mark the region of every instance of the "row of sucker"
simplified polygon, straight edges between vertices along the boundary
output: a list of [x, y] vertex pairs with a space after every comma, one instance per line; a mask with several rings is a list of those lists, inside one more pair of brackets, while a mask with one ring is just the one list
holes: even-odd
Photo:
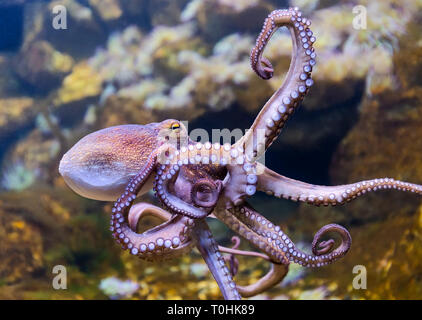
[[[334, 224], [326, 225], [318, 231], [314, 237], [312, 248], [314, 255], [309, 255], [298, 249], [290, 238], [281, 230], [279, 226], [275, 225], [250, 207], [246, 205], [232, 211], [235, 216], [252, 230], [263, 237], [267, 239], [267, 242], [272, 244], [282, 251], [289, 261], [294, 262], [306, 267], [318, 267], [326, 265], [335, 261], [344, 256], [351, 246], [351, 237], [347, 230], [341, 226]], [[341, 236], [342, 240], [340, 246], [330, 253], [325, 253], [331, 250], [334, 243], [334, 240], [320, 241], [323, 236], [329, 232], [336, 232]], [[324, 248], [320, 250], [317, 249], [318, 245], [322, 245]]]
[[194, 232], [196, 235], [197, 246], [219, 286], [223, 294], [225, 299], [234, 300], [240, 300], [241, 297], [234, 282], [230, 271], [226, 264], [225, 260], [219, 249], [218, 245], [214, 238], [205, 221], [202, 219], [197, 222]]
[[282, 251], [270, 241], [265, 237], [255, 232], [239, 219], [235, 213], [239, 210], [239, 207], [234, 207], [229, 209], [218, 211], [214, 211], [215, 216], [227, 225], [231, 229], [235, 232], [240, 235], [244, 238], [249, 241], [259, 249], [266, 253], [269, 257], [274, 263], [280, 263], [285, 265], [289, 264], [289, 260], [284, 252]]
[[285, 26], [290, 29], [293, 41], [293, 49], [291, 65], [284, 83], [262, 109], [253, 126], [251, 131], [252, 135], [257, 135], [257, 129], [265, 130], [265, 138], [263, 142], [259, 135], [251, 138], [258, 140], [253, 145], [253, 158], [259, 157], [270, 146], [280, 133], [285, 124], [290, 116], [294, 113], [295, 109], [303, 99], [312, 85], [311, 72], [316, 63], [316, 54], [313, 45], [317, 39], [310, 29], [311, 21], [303, 17], [301, 12], [296, 8], [290, 8], [286, 10], [275, 10], [266, 18], [261, 32], [257, 39], [254, 47], [251, 52], [250, 60], [252, 69], [263, 79], [267, 79], [271, 78], [273, 73], [271, 64], [267, 59], [262, 57], [265, 47], [274, 32], [280, 27]]
[[156, 155], [151, 155], [141, 172], [134, 176], [119, 199], [114, 204], [112, 210], [110, 230], [113, 236], [124, 250], [128, 250], [131, 254], [147, 260], [157, 260], [173, 258], [182, 254], [189, 250], [192, 245], [190, 238], [190, 234], [194, 224], [194, 220], [184, 216], [174, 217], [170, 220], [156, 227], [141, 234], [134, 232], [129, 226], [127, 222], [127, 215], [138, 193], [154, 169], [156, 161]]
[[295, 185], [290, 189], [288, 188], [288, 184], [285, 184], [283, 190], [274, 190], [269, 188], [263, 191], [270, 195], [295, 201], [299, 201], [318, 206], [322, 205], [326, 206], [331, 205], [340, 205], [353, 200], [367, 193], [382, 190], [394, 189], [394, 190], [410, 192], [422, 195], [422, 185], [396, 180], [392, 178], [378, 178], [376, 179], [368, 180], [341, 186], [315, 186], [302, 183], [296, 187]]
[[208, 214], [201, 209], [185, 202], [170, 193], [168, 189], [168, 184], [174, 180], [183, 165], [197, 165], [201, 164], [206, 165], [236, 166], [242, 168], [244, 178], [245, 176], [243, 193], [248, 196], [255, 194], [258, 179], [256, 173], [256, 165], [247, 161], [246, 160], [243, 149], [226, 144], [222, 145], [218, 143], [211, 144], [210, 142], [191, 144], [187, 146], [183, 146], [178, 150], [168, 150], [162, 157], [158, 166], [153, 187], [157, 196], [164, 206], [174, 213], [184, 215], [195, 219], [202, 218]]

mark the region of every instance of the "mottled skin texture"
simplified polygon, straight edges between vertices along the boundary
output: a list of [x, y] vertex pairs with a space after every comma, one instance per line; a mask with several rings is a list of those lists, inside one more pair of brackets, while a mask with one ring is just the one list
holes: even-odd
[[[113, 201], [118, 198], [130, 179], [141, 170], [151, 153], [158, 147], [167, 141], [165, 137], [166, 131], [171, 135], [171, 126], [176, 120], [169, 119], [159, 123], [152, 123], [145, 125], [127, 125], [111, 127], [97, 131], [88, 135], [81, 140], [70, 150], [63, 157], [60, 164], [60, 172], [69, 186], [77, 193], [92, 199], [107, 201]], [[146, 193], [152, 186], [152, 178], [147, 189], [146, 187], [140, 194]]]
[[[205, 144], [196, 143], [187, 139], [187, 131], [176, 119], [142, 126], [119, 126], [98, 131], [82, 139], [64, 156], [59, 169], [69, 186], [83, 196], [101, 200], [111, 200], [119, 197], [112, 210], [110, 231], [122, 248], [143, 259], [154, 261], [173, 258], [189, 251], [193, 245], [197, 246], [219, 286], [225, 299], [238, 299], [257, 294], [280, 282], [287, 272], [289, 263], [294, 262], [307, 267], [319, 267], [331, 263], [345, 255], [351, 246], [351, 237], [347, 230], [341, 226], [334, 224], [323, 226], [314, 236], [311, 254], [300, 251], [282, 230], [252, 208], [246, 200], [258, 190], [275, 196], [316, 205], [336, 205], [348, 202], [368, 192], [390, 188], [422, 194], [422, 186], [387, 178], [364, 181], [348, 185], [330, 187], [313, 185], [291, 179], [277, 174], [256, 161], [279, 135], [283, 127], [305, 96], [312, 84], [311, 73], [316, 57], [313, 47], [315, 38], [309, 28], [310, 21], [302, 17], [298, 9], [273, 11], [265, 21], [263, 28], [251, 53], [251, 67], [262, 79], [270, 79], [273, 74], [271, 63], [262, 56], [265, 46], [277, 28], [285, 26], [290, 30], [293, 43], [292, 61], [285, 81], [263, 107], [249, 131], [233, 145]], [[233, 280], [237, 267], [236, 255], [245, 255], [263, 258], [273, 264], [268, 274], [254, 284], [245, 287], [237, 286]], [[234, 231], [264, 253], [242, 251], [237, 249], [238, 242], [232, 249], [218, 246], [205, 220], [206, 216], [219, 219]], [[152, 215], [164, 220], [162, 224], [143, 233], [136, 232], [139, 222], [145, 215]], [[164, 209], [145, 203], [132, 204], [137, 196], [150, 190], [152, 186]], [[334, 232], [340, 237], [341, 243], [334, 249], [334, 239], [320, 241], [328, 232]], [[230, 258], [224, 258], [220, 252], [230, 253]]]

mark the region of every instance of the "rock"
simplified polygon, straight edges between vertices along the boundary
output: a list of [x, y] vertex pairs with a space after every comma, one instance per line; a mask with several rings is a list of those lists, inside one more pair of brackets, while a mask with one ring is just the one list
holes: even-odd
[[[334, 156], [331, 172], [334, 183], [347, 183], [353, 181], [378, 177], [389, 177], [419, 184], [422, 184], [422, 162], [421, 158], [422, 142], [420, 138], [422, 134], [422, 86], [420, 80], [414, 77], [415, 70], [422, 68], [422, 64], [416, 59], [419, 55], [418, 49], [408, 37], [416, 37], [410, 31], [408, 36], [403, 37], [404, 50], [394, 56], [394, 69], [398, 72], [400, 83], [395, 85], [400, 89], [388, 90], [364, 100], [360, 108], [360, 114], [359, 121], [342, 142]], [[400, 210], [409, 213], [415, 210], [418, 200], [410, 194], [390, 191], [387, 203], [383, 194], [371, 195], [373, 205], [369, 206], [365, 201], [360, 201], [363, 216], [368, 217], [378, 216], [382, 217], [391, 212]], [[375, 206], [376, 210], [368, 209]]]
[[19, 96], [21, 97], [0, 98], [0, 143], [4, 149], [12, 141], [11, 137], [16, 138], [18, 132], [31, 126], [31, 124], [35, 116], [36, 112], [34, 106], [34, 101], [31, 97]]
[[8, 55], [0, 55], [0, 98], [12, 97], [21, 95], [20, 84], [13, 71], [11, 60], [14, 60]]
[[113, 21], [119, 19], [122, 15], [122, 9], [119, 0], [90, 0], [88, 1], [90, 5], [100, 17], [103, 21], [108, 22]]
[[205, 277], [208, 274], [209, 270], [206, 264], [204, 263], [192, 263], [190, 266], [190, 271], [195, 277], [200, 279]]
[[74, 66], [71, 73], [64, 79], [61, 86], [53, 95], [52, 100], [52, 104], [57, 111], [58, 116], [62, 119], [62, 124], [73, 125], [78, 119], [82, 120], [89, 105], [97, 102], [102, 92], [102, 86], [103, 80], [99, 74], [92, 68], [89, 65], [86, 61], [83, 61]]
[[220, 0], [218, 1], [203, 1], [203, 3], [196, 15], [198, 26], [205, 39], [214, 43], [223, 37], [234, 32], [251, 32], [257, 35], [262, 27], [262, 23], [267, 15], [272, 11], [273, 7], [266, 2], [251, 0], [234, 1]]
[[[422, 87], [422, 79], [418, 76], [422, 71], [422, 62], [419, 58], [422, 53], [422, 47], [416, 40], [421, 38], [422, 34], [419, 25], [416, 21], [411, 21], [406, 27], [407, 32], [399, 39], [400, 50], [395, 53], [393, 57], [394, 67], [401, 84], [410, 90], [413, 86], [419, 89]], [[420, 95], [413, 93], [413, 95], [420, 97]]]
[[177, 25], [180, 21], [180, 15], [183, 9], [190, 0], [157, 0], [149, 2], [148, 6], [148, 10], [152, 26], [167, 25]]
[[39, 271], [43, 266], [43, 257], [44, 253], [43, 249], [42, 236], [40, 231], [35, 225], [28, 223], [5, 207], [3, 201], [0, 200], [0, 240], [1, 242], [0, 257], [1, 262], [0, 267], [0, 279], [2, 279], [2, 284], [11, 284], [26, 278], [31, 278], [34, 272]]
[[36, 41], [24, 46], [14, 62], [16, 72], [22, 82], [40, 91], [49, 91], [59, 86], [62, 80], [71, 70], [74, 62], [73, 58], [56, 50], [46, 41]]
[[0, 128], [1, 132], [0, 136], [3, 136], [7, 133], [15, 130], [19, 127], [26, 124], [31, 114], [31, 108], [33, 107], [34, 101], [32, 98], [28, 97], [20, 96], [22, 97], [16, 97], [0, 99]]
[[[308, 280], [307, 285], [319, 283], [328, 283], [335, 281], [337, 285], [335, 295], [343, 299], [413, 299], [422, 295], [422, 286], [421, 279], [416, 276], [422, 267], [422, 248], [420, 244], [420, 240], [422, 229], [422, 212], [420, 206], [410, 217], [400, 210], [395, 212], [394, 217], [387, 218], [351, 228], [350, 230], [353, 240], [352, 248], [345, 258], [329, 266], [320, 269], [317, 273], [317, 278]], [[367, 279], [367, 290], [358, 290], [353, 287], [353, 279], [352, 270], [357, 264], [365, 267]]]
[[60, 144], [53, 136], [43, 134], [40, 129], [35, 129], [24, 138], [20, 140], [11, 147], [8, 150], [2, 165], [3, 179], [2, 186], [9, 190], [21, 190], [31, 186], [35, 181], [51, 181], [56, 174], [54, 164], [57, 160], [58, 154], [60, 150]]
[[[39, 36], [52, 44], [58, 50], [69, 54], [75, 59], [85, 58], [93, 54], [98, 46], [106, 41], [107, 33], [99, 21], [97, 20], [93, 11], [90, 7], [82, 5], [77, 0], [65, 0], [63, 1], [53, 1], [49, 3], [44, 13], [42, 30]], [[52, 12], [55, 7], [60, 5], [66, 7], [67, 21], [67, 29], [56, 29], [52, 27], [52, 20], [55, 16]]]
[[127, 99], [123, 98], [113, 95], [108, 98], [105, 105], [99, 113], [98, 116], [98, 127], [105, 128], [110, 126], [119, 125], [127, 123], [146, 124], [146, 123], [159, 121], [158, 116], [153, 114], [152, 110], [144, 110], [142, 102], [131, 99]]

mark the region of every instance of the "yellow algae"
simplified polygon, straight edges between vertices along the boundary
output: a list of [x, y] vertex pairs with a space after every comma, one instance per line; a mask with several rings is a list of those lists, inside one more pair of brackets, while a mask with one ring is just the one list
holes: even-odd
[[25, 222], [23, 221], [14, 221], [13, 223], [12, 221], [12, 226], [17, 229], [21, 230], [25, 228]]
[[122, 14], [123, 13], [118, 0], [89, 0], [90, 5], [94, 7], [98, 12], [102, 19], [106, 21], [113, 20], [120, 18]]
[[28, 111], [32, 106], [33, 108], [34, 100], [29, 97], [15, 97], [11, 98], [0, 98], [0, 127], [6, 126], [10, 122], [15, 122], [20, 120]]
[[63, 84], [61, 88], [57, 91], [57, 96], [54, 100], [54, 104], [57, 106], [84, 99], [89, 97], [98, 96], [101, 91], [102, 80], [98, 73], [95, 72], [85, 61], [76, 65], [75, 66], [70, 74], [63, 79]]

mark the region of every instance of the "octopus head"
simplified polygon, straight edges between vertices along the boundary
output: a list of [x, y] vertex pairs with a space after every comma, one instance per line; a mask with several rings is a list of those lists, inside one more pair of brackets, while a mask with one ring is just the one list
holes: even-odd
[[159, 130], [157, 136], [158, 139], [164, 142], [172, 144], [178, 149], [181, 145], [187, 144], [188, 134], [187, 130], [183, 123], [177, 120], [172, 119], [168, 119], [159, 123]]

